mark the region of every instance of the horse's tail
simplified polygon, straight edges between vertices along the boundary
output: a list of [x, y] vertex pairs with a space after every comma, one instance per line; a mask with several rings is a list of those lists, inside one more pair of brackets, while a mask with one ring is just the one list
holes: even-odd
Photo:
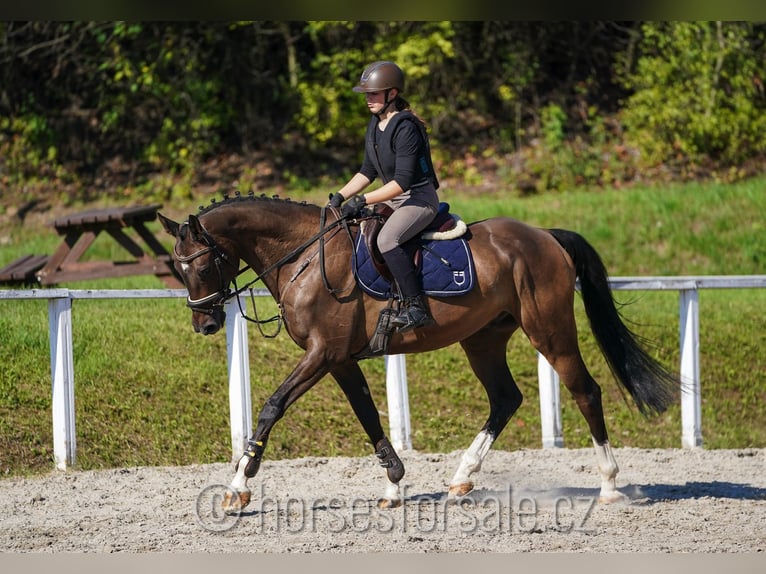
[[630, 394], [641, 413], [645, 415], [662, 413], [675, 400], [676, 392], [680, 387], [680, 379], [668, 371], [649, 355], [642, 345], [643, 340], [625, 325], [615, 305], [612, 293], [608, 283], [606, 269], [597, 251], [578, 233], [560, 229], [548, 230], [567, 252], [572, 259], [579, 279], [584, 306], [592, 331], [613, 374], [624, 389]]

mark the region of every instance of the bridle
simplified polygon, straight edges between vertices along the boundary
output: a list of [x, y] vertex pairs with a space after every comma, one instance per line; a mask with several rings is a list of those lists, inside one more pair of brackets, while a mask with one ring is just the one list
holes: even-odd
[[[185, 256], [178, 253], [176, 246], [174, 246], [174, 256], [179, 263], [188, 263], [207, 253], [214, 252], [214, 262], [219, 281], [219, 290], [199, 299], [194, 299], [187, 295], [187, 306], [194, 311], [211, 315], [218, 309], [222, 309], [223, 305], [231, 298], [231, 291], [223, 279], [222, 267], [224, 263], [234, 267], [227, 254], [221, 249], [203, 227], [205, 247]], [[237, 274], [242, 273], [239, 270]]]
[[[322, 277], [325, 287], [333, 294], [346, 290], [354, 284], [342, 289], [331, 289], [326, 277], [324, 265], [324, 246], [326, 234], [341, 227], [345, 230], [353, 245], [348, 219], [340, 217], [329, 224], [325, 225], [327, 207], [322, 207], [319, 231], [285, 256], [267, 267], [253, 279], [241, 287], [237, 286], [236, 277], [250, 269], [249, 264], [237, 270], [235, 277], [231, 281], [234, 286], [233, 291], [223, 279], [223, 265], [227, 264], [232, 267], [236, 267], [227, 254], [223, 251], [204, 227], [201, 221], [199, 222], [203, 233], [201, 242], [205, 244], [204, 247], [188, 255], [180, 255], [174, 245], [174, 256], [179, 263], [188, 263], [201, 256], [212, 252], [214, 256], [213, 261], [219, 278], [219, 287], [217, 291], [195, 300], [188, 294], [186, 305], [194, 311], [210, 315], [223, 312], [223, 305], [236, 296], [243, 319], [260, 325], [278, 320], [277, 332], [272, 335], [261, 334], [270, 338], [276, 336], [281, 328], [282, 321], [281, 306], [278, 301], [280, 313], [268, 319], [259, 320], [255, 308], [254, 294], [251, 287], [269, 273], [279, 268], [316, 242], [320, 242], [319, 251]], [[245, 313], [239, 295], [249, 289], [255, 318], [251, 318]], [[308, 263], [304, 263], [297, 273], [302, 272]]]

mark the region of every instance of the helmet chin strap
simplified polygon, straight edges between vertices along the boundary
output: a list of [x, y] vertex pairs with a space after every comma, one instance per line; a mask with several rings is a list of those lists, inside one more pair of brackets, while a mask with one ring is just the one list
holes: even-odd
[[380, 111], [374, 114], [380, 122], [381, 115], [382, 115], [395, 100], [396, 98], [389, 100], [389, 96], [391, 89], [390, 87], [389, 89], [385, 90], [385, 99], [384, 104]]

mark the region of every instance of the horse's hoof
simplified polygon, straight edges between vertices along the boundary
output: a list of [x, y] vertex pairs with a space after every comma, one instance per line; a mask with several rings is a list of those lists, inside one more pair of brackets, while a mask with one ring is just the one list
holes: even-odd
[[448, 494], [448, 498], [452, 499], [462, 497], [466, 495], [471, 492], [474, 488], [474, 483], [470, 482], [460, 483], [462, 484], [452, 485], [449, 486]]
[[223, 509], [226, 515], [238, 514], [250, 503], [251, 495], [251, 490], [241, 491], [236, 491], [232, 489], [228, 489], [225, 494], [222, 503]]
[[378, 500], [377, 505], [379, 509], [390, 509], [397, 508], [402, 506], [402, 499], [390, 499], [382, 498]]
[[601, 504], [606, 504], [625, 503], [629, 501], [629, 497], [622, 493], [616, 490], [612, 491], [600, 493], [598, 501]]

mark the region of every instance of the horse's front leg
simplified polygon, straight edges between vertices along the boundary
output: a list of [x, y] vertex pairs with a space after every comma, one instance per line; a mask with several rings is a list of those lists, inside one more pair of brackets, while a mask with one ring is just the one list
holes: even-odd
[[383, 497], [378, 500], [378, 507], [383, 508], [394, 508], [402, 505], [402, 501], [400, 493], [399, 484], [404, 475], [404, 466], [384, 432], [382, 428], [378, 411], [375, 405], [363, 373], [356, 362], [350, 362], [331, 370], [331, 373], [345, 394], [353, 410], [368, 436], [374, 448], [381, 465], [386, 469], [387, 481]]
[[270, 432], [277, 421], [281, 419], [288, 407], [307, 391], [329, 371], [322, 352], [307, 352], [290, 375], [266, 401], [260, 412], [255, 431], [249, 440], [247, 448], [237, 463], [235, 469], [235, 475], [231, 482], [230, 489], [225, 495], [222, 505], [225, 512], [231, 514], [238, 513], [250, 503], [251, 493], [246, 483], [258, 473]]

